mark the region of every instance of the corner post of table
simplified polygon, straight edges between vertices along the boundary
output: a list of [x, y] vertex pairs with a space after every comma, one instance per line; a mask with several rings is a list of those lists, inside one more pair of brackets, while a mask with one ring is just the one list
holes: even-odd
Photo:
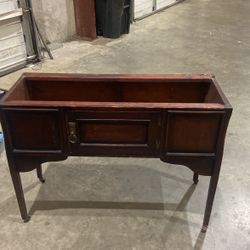
[[24, 222], [28, 222], [30, 220], [30, 216], [29, 216], [27, 211], [26, 204], [23, 191], [21, 179], [20, 174], [20, 172], [16, 170], [12, 167], [10, 167], [10, 172], [12, 180], [14, 187], [15, 192], [21, 215], [22, 218]]
[[19, 167], [25, 162], [18, 162], [16, 158], [13, 154], [13, 146], [11, 142], [11, 136], [10, 131], [6, 117], [6, 112], [8, 111], [4, 111], [0, 109], [0, 119], [5, 138], [4, 143], [5, 141], [5, 149], [9, 168], [11, 177], [13, 184], [18, 204], [21, 216], [24, 222], [28, 222], [30, 220], [30, 216], [29, 216], [27, 211], [25, 199], [22, 185], [20, 173], [20, 169]]
[[216, 151], [216, 156], [214, 160], [214, 165], [211, 176], [209, 185], [207, 201], [206, 206], [203, 223], [202, 230], [200, 231], [205, 232], [207, 231], [207, 230], [211, 215], [212, 208], [216, 191], [220, 173], [222, 160], [223, 156], [225, 137], [228, 125], [231, 116], [232, 110], [231, 106], [225, 110], [225, 112], [222, 118], [220, 128], [218, 134], [218, 139]]

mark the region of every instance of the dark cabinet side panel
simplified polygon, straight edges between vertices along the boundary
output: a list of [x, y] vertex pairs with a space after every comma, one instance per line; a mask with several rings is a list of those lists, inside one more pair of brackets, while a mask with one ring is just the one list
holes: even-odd
[[166, 136], [166, 141], [165, 148], [166, 152], [181, 153], [215, 153], [216, 149], [217, 137], [219, 130], [222, 116], [223, 112], [201, 112], [203, 111], [186, 112], [182, 111], [178, 112], [168, 112], [168, 122]]
[[169, 110], [166, 115], [166, 119], [165, 136], [164, 134], [165, 141], [162, 154], [162, 160], [174, 164], [185, 165], [198, 174], [207, 175], [211, 175], [214, 167], [214, 163], [217, 156], [218, 139], [222, 122], [225, 112], [223, 111], [213, 111], [207, 110], [195, 111], [173, 110]]
[[10, 142], [10, 146], [13, 153], [52, 153], [56, 153], [60, 154], [64, 151], [64, 147], [63, 138], [64, 138], [62, 124], [62, 118], [59, 110], [55, 109], [6, 109], [3, 111], [6, 124], [6, 131], [5, 132], [9, 138]]

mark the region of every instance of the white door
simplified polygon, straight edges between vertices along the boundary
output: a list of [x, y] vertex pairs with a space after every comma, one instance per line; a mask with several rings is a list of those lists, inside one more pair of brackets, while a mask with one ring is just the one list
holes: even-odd
[[22, 9], [18, 7], [16, 0], [0, 0], [0, 76], [14, 68], [20, 67], [20, 66], [25, 64], [27, 59], [27, 55], [22, 27], [21, 22], [22, 13]]
[[150, 14], [154, 11], [154, 0], [134, 0], [134, 19], [138, 19]]
[[3, 14], [5, 14], [13, 11], [17, 9], [17, 1], [15, 0], [0, 0], [0, 15]]
[[178, 1], [176, 0], [157, 0], [156, 3], [156, 10], [158, 10], [166, 7], [173, 4], [174, 3]]
[[157, 11], [167, 7], [179, 1], [177, 0], [134, 0], [134, 19], [140, 19], [146, 16], [154, 13]]

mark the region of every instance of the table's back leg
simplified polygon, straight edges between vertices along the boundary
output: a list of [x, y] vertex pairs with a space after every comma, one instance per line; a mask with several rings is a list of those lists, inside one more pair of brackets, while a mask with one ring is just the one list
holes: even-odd
[[40, 165], [36, 167], [37, 175], [37, 176], [40, 181], [40, 182], [44, 183], [45, 181], [45, 179], [43, 178], [41, 165]]
[[199, 180], [199, 176], [198, 173], [194, 172], [193, 176], [193, 180], [194, 184], [197, 184]]
[[24, 222], [28, 222], [30, 220], [30, 216], [28, 215], [26, 205], [23, 191], [20, 174], [19, 172], [13, 169], [10, 169], [10, 172], [14, 187], [18, 203], [21, 216]]

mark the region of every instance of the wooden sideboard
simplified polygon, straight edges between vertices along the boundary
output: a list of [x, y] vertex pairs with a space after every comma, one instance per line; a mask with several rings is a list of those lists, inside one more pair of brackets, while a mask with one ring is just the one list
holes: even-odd
[[199, 175], [211, 176], [202, 230], [206, 231], [208, 225], [220, 171], [225, 137], [232, 110], [232, 108], [215, 79], [213, 75], [89, 75], [67, 74], [25, 73], [8, 92], [0, 103], [1, 121], [5, 138], [6, 150], [10, 170], [22, 218], [26, 222], [30, 219], [26, 207], [20, 176], [20, 172], [25, 172], [36, 169], [38, 177], [43, 183], [41, 164], [45, 162], [63, 160], [70, 156], [84, 156], [149, 157], [158, 158], [165, 162], [186, 166], [193, 171], [193, 181], [197, 185]]

